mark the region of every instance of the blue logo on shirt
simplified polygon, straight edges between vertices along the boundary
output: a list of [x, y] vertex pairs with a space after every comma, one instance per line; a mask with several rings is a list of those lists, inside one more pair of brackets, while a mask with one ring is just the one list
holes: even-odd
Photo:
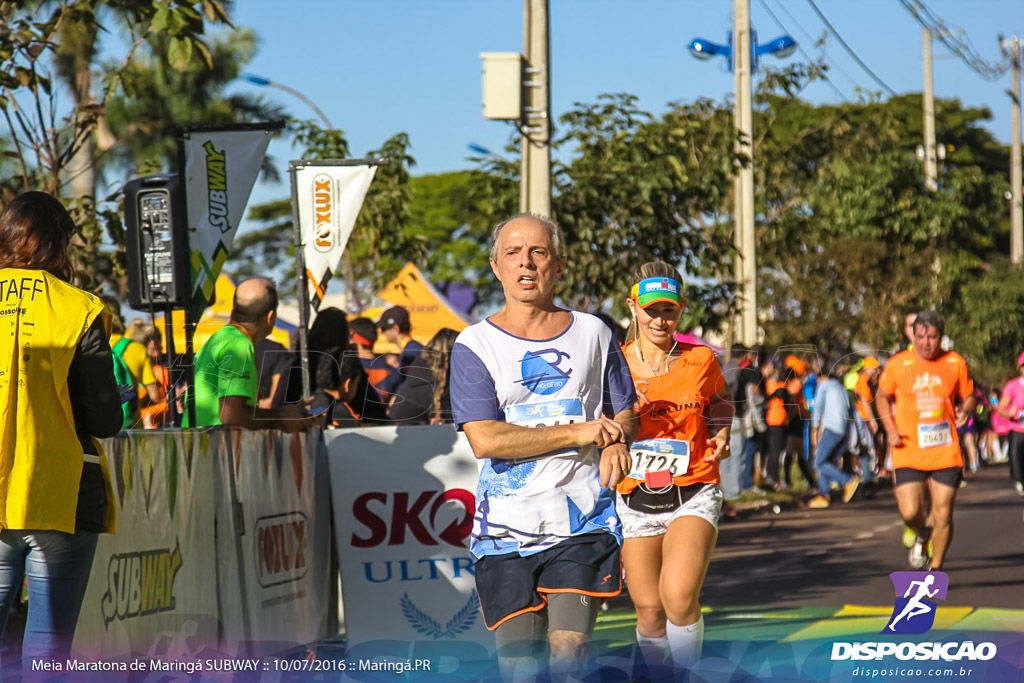
[[553, 394], [566, 385], [573, 370], [563, 371], [559, 366], [563, 361], [570, 358], [569, 354], [552, 348], [534, 352], [527, 351], [521, 361], [522, 380], [518, 382], [524, 386], [533, 393], [544, 395]]

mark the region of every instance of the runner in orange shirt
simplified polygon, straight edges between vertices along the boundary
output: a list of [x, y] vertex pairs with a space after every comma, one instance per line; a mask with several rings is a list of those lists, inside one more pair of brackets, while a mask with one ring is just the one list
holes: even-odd
[[685, 344], [674, 339], [682, 306], [681, 279], [675, 268], [663, 262], [652, 262], [634, 271], [634, 286], [627, 304], [634, 318], [624, 353], [637, 389], [640, 429], [631, 449], [633, 464], [628, 477], [619, 485], [617, 506], [624, 538], [622, 556], [630, 596], [637, 610], [637, 640], [647, 666], [666, 666], [668, 657], [678, 670], [689, 669], [699, 659], [703, 635], [703, 621], [698, 598], [715, 544], [723, 500], [718, 461], [730, 456], [730, 430], [733, 414], [732, 397], [713, 352], [706, 346]]
[[[891, 444], [896, 498], [900, 513], [906, 524], [917, 536], [908, 558], [911, 568], [922, 569], [929, 565], [928, 541], [932, 546], [930, 569], [940, 570], [952, 536], [952, 512], [964, 465], [955, 428], [964, 425], [975, 407], [974, 387], [965, 361], [959, 354], [941, 349], [945, 320], [937, 311], [919, 313], [914, 323], [913, 347], [894, 356], [889, 360], [880, 378], [876, 401], [879, 416]], [[963, 401], [959, 407], [953, 407], [957, 396]], [[931, 502], [930, 514], [927, 503], [928, 497]]]

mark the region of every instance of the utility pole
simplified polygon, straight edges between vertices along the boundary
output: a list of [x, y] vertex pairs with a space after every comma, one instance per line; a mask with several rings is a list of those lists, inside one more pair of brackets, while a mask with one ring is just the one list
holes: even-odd
[[526, 77], [523, 82], [523, 104], [521, 124], [521, 211], [551, 216], [551, 197], [550, 144], [551, 127], [549, 118], [550, 104], [549, 26], [548, 0], [523, 0], [524, 54], [527, 62]]
[[749, 346], [756, 344], [758, 327], [757, 317], [756, 246], [754, 215], [754, 178], [753, 173], [751, 61], [752, 57], [749, 0], [734, 0], [734, 23], [732, 53], [735, 81], [735, 124], [740, 136], [736, 151], [750, 159], [749, 163], [740, 170], [734, 182], [736, 223], [735, 232], [735, 244], [740, 256], [736, 269], [736, 277], [742, 291], [738, 329], [736, 335], [743, 344]]
[[1010, 254], [1012, 263], [1019, 264], [1024, 260], [1024, 211], [1022, 211], [1022, 165], [1021, 132], [1021, 41], [1015, 34], [1010, 41], [1012, 72], [1012, 132], [1010, 170], [1011, 198], [1010, 219]]
[[924, 164], [925, 182], [926, 188], [931, 191], [937, 191], [937, 160], [935, 134], [935, 120], [933, 86], [932, 59], [932, 37], [930, 28], [923, 28], [923, 54], [924, 76], [923, 99]]

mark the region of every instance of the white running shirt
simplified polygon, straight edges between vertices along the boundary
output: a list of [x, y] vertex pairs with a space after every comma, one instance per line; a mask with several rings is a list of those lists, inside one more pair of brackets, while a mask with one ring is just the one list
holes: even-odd
[[[596, 420], [602, 413], [611, 416], [632, 407], [636, 399], [633, 382], [623, 355], [610, 330], [600, 319], [585, 313], [572, 312], [572, 321], [564, 332], [551, 339], [529, 340], [513, 336], [486, 320], [462, 331], [452, 351], [450, 392], [455, 421], [459, 428], [468, 422], [492, 419], [532, 427]], [[471, 549], [475, 557], [517, 552], [525, 556], [540, 552], [571, 536], [603, 530], [622, 540], [612, 490], [599, 487], [599, 451], [592, 445], [521, 459], [481, 459]]]

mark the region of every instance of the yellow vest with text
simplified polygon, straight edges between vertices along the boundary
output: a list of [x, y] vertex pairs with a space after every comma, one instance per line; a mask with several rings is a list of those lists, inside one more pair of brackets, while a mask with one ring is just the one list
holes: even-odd
[[[109, 319], [100, 300], [66, 283], [43, 270], [0, 269], [0, 528], [57, 530], [74, 534], [84, 452], [76, 433], [68, 384], [69, 371], [76, 347], [97, 316], [101, 316], [109, 334]], [[97, 440], [93, 438], [105, 482], [107, 506], [105, 530], [111, 533], [116, 530], [116, 506], [108, 467]]]

